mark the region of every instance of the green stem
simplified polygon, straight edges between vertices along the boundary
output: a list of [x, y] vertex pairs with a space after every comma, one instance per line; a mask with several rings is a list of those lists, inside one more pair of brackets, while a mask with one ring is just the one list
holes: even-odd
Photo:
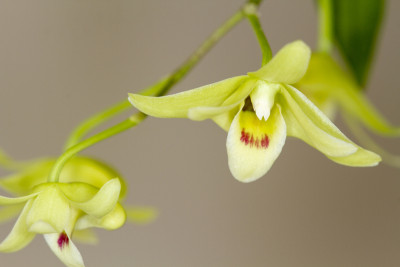
[[[163, 95], [186, 75], [208, 52], [217, 42], [239, 22], [244, 18], [244, 12], [249, 6], [257, 8], [262, 1], [263, 0], [249, 0], [242, 8], [231, 17], [206, 40], [185, 62], [170, 75], [168, 81], [164, 80], [164, 81], [162, 90], [159, 90], [160, 81], [139, 93], [141, 94], [148, 95]], [[97, 126], [119, 114], [131, 107], [127, 99], [97, 114], [82, 122], [71, 134], [66, 142], [65, 149], [67, 149], [78, 143], [87, 133]]]
[[[160, 96], [166, 94], [170, 88], [184, 78], [187, 74], [207, 53], [218, 41], [245, 17], [245, 11], [248, 6], [258, 7], [262, 0], [249, 0], [243, 7], [232, 16], [207, 39], [187, 60], [168, 77], [158, 82], [141, 93], [144, 94]], [[75, 155], [85, 149], [101, 141], [131, 128], [135, 126], [145, 119], [146, 115], [139, 112], [128, 119], [85, 140], [68, 148], [57, 160], [48, 178], [48, 182], [58, 182], [61, 171], [66, 162]], [[105, 111], [101, 114], [93, 116], [93, 119], [96, 123], [89, 124], [90, 119], [82, 124], [88, 123], [88, 126], [80, 126], [85, 128], [79, 132], [79, 139], [80, 137], [94, 126], [109, 118], [119, 112], [124, 105], [121, 101], [121, 106], [119, 108], [113, 107], [108, 110], [109, 112]]]
[[209, 36], [209, 37], [179, 68], [175, 70], [174, 74], [171, 75], [169, 80], [164, 89], [160, 93], [160, 95], [167, 93], [170, 88], [178, 82], [186, 75], [188, 71], [192, 69], [208, 52], [221, 38], [235, 26], [245, 17], [248, 9], [251, 8], [256, 10], [263, 0], [248, 0], [243, 6], [220, 27]]
[[132, 106], [127, 98], [113, 106], [97, 114], [84, 121], [72, 132], [67, 141], [65, 145], [65, 150], [73, 146], [79, 142], [88, 132], [97, 126], [118, 114], [122, 113], [124, 111]]
[[[127, 98], [113, 106], [91, 117], [80, 124], [72, 133], [68, 139], [65, 146], [65, 150], [79, 143], [84, 136], [91, 130], [95, 127], [121, 113], [127, 109], [132, 107], [132, 106]], [[158, 93], [166, 83], [169, 78], [164, 78], [153, 85], [141, 91], [140, 94], [145, 95], [157, 95]]]
[[142, 113], [138, 113], [116, 125], [112, 126], [112, 127], [93, 136], [66, 150], [57, 160], [49, 176], [48, 182], [58, 182], [59, 176], [62, 168], [68, 160], [79, 152], [101, 141], [124, 131], [131, 128], [139, 123], [146, 118], [146, 115]]
[[250, 5], [244, 10], [246, 15], [246, 16], [252, 27], [256, 35], [261, 49], [262, 55], [262, 66], [263, 66], [271, 60], [272, 56], [272, 52], [268, 41], [265, 35], [258, 17], [257, 10], [254, 6], [255, 5]]
[[322, 52], [330, 53], [332, 51], [333, 45], [333, 5], [332, 0], [318, 0], [318, 10], [319, 22], [318, 45], [318, 50]]

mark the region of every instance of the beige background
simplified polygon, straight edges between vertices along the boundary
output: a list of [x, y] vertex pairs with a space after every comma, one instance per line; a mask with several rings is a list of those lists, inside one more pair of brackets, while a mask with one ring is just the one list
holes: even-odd
[[[202, 122], [175, 119], [165, 120], [151, 118], [138, 127], [86, 151], [111, 163], [121, 171], [130, 184], [129, 203], [158, 206], [160, 214], [158, 221], [146, 226], [127, 225], [115, 232], [98, 231], [102, 241], [98, 246], [78, 245], [88, 266], [364, 266], [400, 266], [400, 183], [399, 170], [382, 165], [375, 168], [350, 168], [335, 164], [300, 141], [288, 139], [281, 155], [267, 175], [255, 183], [240, 184], [229, 174], [225, 146], [226, 134], [210, 121]], [[190, 54], [202, 40], [240, 6], [241, 0], [186, 1], [182, 0], [125, 1], [87, 0], [0, 0], [0, 145], [8, 152], [21, 159], [59, 154], [64, 141], [68, 134], [81, 120], [141, 89], [172, 70]], [[245, 21], [226, 37], [173, 92], [184, 90], [258, 69], [260, 62], [259, 46]], [[388, 1], [387, 17], [368, 92], [371, 99], [393, 123], [400, 124], [398, 103], [400, 98], [398, 79], [400, 66], [399, 20], [400, 1]], [[316, 17], [312, 1], [266, 0], [261, 9], [263, 24], [274, 52], [291, 40], [302, 39], [314, 47], [316, 36]], [[0, 255], [0, 266], [62, 266], [39, 235], [32, 244], [19, 253]], [[381, 142], [394, 152], [400, 152], [400, 142], [395, 139]], [[0, 237], [4, 238], [13, 225], [9, 223], [0, 227]]]

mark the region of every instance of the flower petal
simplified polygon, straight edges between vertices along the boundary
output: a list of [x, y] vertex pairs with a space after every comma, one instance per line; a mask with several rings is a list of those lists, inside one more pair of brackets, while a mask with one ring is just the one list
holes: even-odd
[[68, 267], [84, 267], [84, 263], [81, 255], [79, 251], [72, 241], [71, 241], [69, 236], [64, 232], [60, 233], [46, 234], [45, 233], [44, 238], [46, 242], [55, 255]]
[[348, 114], [345, 114], [344, 118], [347, 125], [353, 134], [361, 144], [369, 148], [382, 157], [384, 163], [394, 167], [400, 168], [400, 156], [391, 153], [387, 151], [379, 145], [368, 135], [363, 127], [359, 123], [356, 119], [352, 118], [352, 116]]
[[200, 121], [218, 116], [218, 115], [229, 112], [230, 110], [234, 110], [238, 108], [240, 104], [241, 103], [234, 103], [236, 104], [226, 106], [210, 107], [203, 107], [205, 106], [192, 108], [188, 110], [188, 118], [192, 120]]
[[279, 99], [283, 106], [283, 114], [287, 127], [287, 135], [299, 138], [328, 156], [333, 157], [341, 157], [349, 155], [357, 151], [357, 146], [346, 137], [340, 131], [315, 105], [296, 89], [290, 86], [286, 86], [282, 91], [283, 97]]
[[99, 218], [100, 217], [96, 217], [89, 215], [85, 215], [79, 218], [76, 223], [75, 225], [75, 229], [82, 230], [82, 229], [86, 229], [92, 227], [96, 227], [105, 229], [110, 230], [118, 229], [119, 228], [125, 223], [126, 219], [126, 214], [124, 210], [121, 205], [118, 202], [117, 204], [113, 210], [104, 216]]
[[17, 251], [23, 248], [29, 244], [33, 239], [35, 237], [35, 233], [29, 232], [26, 223], [26, 219], [30, 209], [32, 205], [33, 200], [29, 200], [26, 204], [10, 233], [0, 245], [0, 252], [7, 252], [5, 253]]
[[81, 243], [89, 244], [93, 245], [98, 244], [99, 240], [98, 237], [93, 229], [86, 229], [80, 230], [74, 229], [73, 235], [73, 239], [78, 242]]
[[59, 187], [66, 198], [73, 202], [84, 202], [88, 201], [96, 195], [96, 194], [99, 190], [100, 189], [96, 187], [85, 183], [79, 182], [72, 182], [70, 183], [59, 183], [58, 186]]
[[7, 176], [0, 180], [0, 186], [10, 193], [18, 195], [25, 195], [29, 194], [34, 186], [41, 183], [45, 183], [48, 175], [54, 163], [54, 160], [46, 159], [42, 159], [36, 161], [29, 165], [20, 172], [13, 174]]
[[[63, 183], [78, 182], [89, 184], [95, 187], [100, 188], [107, 182], [112, 179], [117, 177], [121, 177], [118, 172], [108, 165], [100, 161], [87, 157], [77, 156], [68, 161], [65, 166], [64, 166], [60, 175], [60, 179]], [[120, 178], [121, 186], [121, 198], [126, 192], [126, 185], [124, 180]]]
[[152, 97], [134, 94], [129, 94], [129, 100], [136, 108], [145, 113], [152, 116], [165, 118], [169, 117], [186, 118], [189, 109], [194, 107], [203, 106], [218, 106], [224, 102], [248, 77], [246, 76], [238, 76], [194, 89], [173, 95], [161, 97]]
[[194, 107], [188, 110], [188, 118], [195, 120], [200, 120], [211, 119], [218, 125], [225, 130], [228, 131], [232, 121], [235, 116], [241, 107], [240, 106], [249, 95], [255, 87], [258, 80], [249, 78], [234, 92], [219, 106], [204, 106]]
[[219, 115], [213, 117], [212, 120], [219, 126], [227, 132], [228, 132], [232, 122], [234, 118], [241, 108], [241, 106], [239, 106], [235, 108], [228, 111], [229, 112], [219, 114]]
[[241, 182], [251, 182], [263, 176], [270, 168], [280, 153], [285, 142], [286, 136], [286, 127], [278, 105], [275, 105], [271, 111], [271, 115], [267, 121], [259, 120], [253, 111], [240, 111], [235, 117], [229, 130], [226, 144], [227, 148], [229, 167], [234, 177]]
[[372, 131], [376, 132], [376, 133], [388, 136], [400, 136], [400, 127], [396, 127], [391, 125], [379, 112], [360, 91], [358, 91], [354, 88], [343, 88], [337, 92], [338, 103], [342, 106], [345, 111], [362, 122]]
[[310, 49], [304, 42], [300, 41], [296, 41], [286, 45], [272, 58], [270, 62], [263, 66], [262, 68], [255, 72], [248, 73], [249, 76], [256, 77], [265, 81], [281, 83], [291, 84], [295, 83], [301, 79], [306, 72], [308, 65], [311, 53]]
[[146, 224], [151, 222], [155, 220], [158, 214], [158, 212], [155, 208], [149, 207], [125, 207], [127, 215], [127, 219], [129, 223], [130, 222], [138, 224]]
[[325, 53], [313, 53], [310, 61], [310, 65], [305, 76], [299, 81], [298, 85], [301, 90], [306, 90], [313, 93], [324, 94], [337, 102], [348, 113], [362, 122], [371, 130], [377, 133], [389, 136], [400, 136], [400, 127], [391, 125], [379, 112], [365, 96], [362, 91], [352, 77], [341, 68], [334, 60], [331, 56]]
[[116, 178], [109, 181], [101, 187], [99, 191], [89, 200], [85, 202], [80, 202], [70, 201], [71, 205], [81, 210], [90, 215], [97, 217], [101, 217], [113, 210], [118, 201], [121, 187], [121, 184], [118, 178]]
[[57, 186], [57, 184], [46, 184], [43, 191], [34, 199], [32, 206], [27, 217], [26, 222], [30, 231], [43, 234], [48, 233], [61, 232], [66, 226], [69, 221], [70, 211], [70, 207], [67, 200]]
[[7, 206], [0, 209], [0, 223], [10, 220], [20, 213], [21, 209], [22, 210], [24, 205], [20, 204], [17, 205]]
[[375, 166], [381, 161], [381, 157], [375, 153], [364, 149], [358, 146], [358, 150], [354, 153], [347, 156], [339, 157], [327, 157], [329, 158], [337, 163], [348, 166], [360, 167]]
[[10, 205], [17, 204], [25, 202], [34, 197], [37, 195], [38, 195], [38, 193], [34, 193], [27, 196], [22, 197], [12, 198], [1, 196], [0, 197], [0, 205]]

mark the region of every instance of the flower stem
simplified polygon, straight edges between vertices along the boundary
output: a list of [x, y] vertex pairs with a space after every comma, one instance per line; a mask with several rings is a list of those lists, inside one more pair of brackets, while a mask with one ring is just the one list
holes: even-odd
[[262, 66], [263, 66], [271, 60], [272, 56], [272, 52], [268, 41], [262, 29], [260, 21], [258, 16], [256, 7], [254, 5], [248, 5], [244, 10], [245, 13], [247, 18], [251, 25], [256, 35], [261, 49], [262, 55]]
[[[91, 130], [95, 127], [117, 115], [121, 113], [127, 109], [132, 107], [128, 99], [126, 99], [113, 106], [97, 114], [82, 122], [72, 133], [68, 139], [65, 146], [65, 150], [79, 143], [84, 136]], [[166, 78], [157, 82], [153, 85], [141, 91], [140, 94], [145, 95], [157, 95], [160, 90], [165, 84], [168, 78]]]
[[322, 52], [330, 53], [332, 51], [333, 45], [333, 5], [332, 0], [318, 0], [318, 10], [319, 22], [318, 45], [318, 50]]
[[138, 124], [147, 116], [142, 113], [138, 113], [134, 115], [118, 124], [111, 127], [106, 130], [99, 133], [73, 146], [63, 153], [57, 160], [49, 176], [48, 182], [58, 182], [59, 176], [62, 168], [68, 160], [79, 152], [103, 140], [129, 129]]
[[132, 106], [128, 100], [126, 99], [107, 109], [97, 114], [82, 122], [71, 134], [67, 140], [65, 146], [65, 150], [75, 145], [92, 129], [111, 118], [121, 113]]
[[[158, 91], [160, 81], [139, 93], [141, 94], [148, 95], [163, 95], [167, 92], [187, 74], [209, 51], [217, 42], [239, 22], [244, 18], [246, 8], [247, 10], [250, 5], [253, 9], [258, 7], [262, 0], [250, 0], [245, 3], [242, 8], [232, 16], [205, 41], [188, 59], [169, 76], [169, 80], [162, 85], [165, 87]], [[126, 99], [89, 118], [81, 123], [70, 135], [65, 145], [65, 150], [76, 144], [90, 131], [97, 126], [103, 123], [126, 110], [131, 107], [130, 102]], [[261, 29], [260, 25], [258, 28]]]
[[[127, 106], [127, 102], [123, 101], [112, 107], [92, 117], [85, 121], [76, 129], [68, 140], [66, 146], [67, 150], [58, 158], [52, 169], [48, 178], [48, 182], [58, 182], [61, 171], [66, 162], [75, 155], [85, 149], [99, 142], [115, 135], [131, 128], [137, 125], [148, 116], [140, 112], [133, 115], [128, 119], [101, 132], [96, 134], [81, 142], [75, 143], [89, 131], [96, 126], [123, 111]], [[166, 94], [169, 90], [173, 86], [184, 78], [187, 74], [208, 52], [218, 41], [245, 17], [245, 9], [250, 5], [258, 7], [262, 0], [248, 0], [245, 4], [222, 25], [207, 39], [200, 46], [189, 58], [168, 77], [158, 82], [141, 93], [145, 95], [151, 95], [160, 96]]]

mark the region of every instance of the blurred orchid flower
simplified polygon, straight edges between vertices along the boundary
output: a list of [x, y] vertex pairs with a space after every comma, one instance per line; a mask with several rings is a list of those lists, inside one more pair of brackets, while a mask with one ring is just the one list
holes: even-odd
[[365, 132], [360, 125], [364, 126], [376, 134], [389, 137], [396, 137], [400, 136], [400, 127], [393, 126], [388, 122], [364, 95], [361, 89], [351, 75], [340, 67], [328, 53], [319, 52], [321, 53], [313, 53], [310, 60], [309, 68], [303, 78], [294, 85], [315, 103], [317, 106], [331, 118], [333, 118], [337, 110], [341, 111], [349, 128], [359, 141], [369, 148], [379, 153], [383, 158], [384, 162], [394, 166], [400, 167], [400, 157], [387, 152], [372, 141]]
[[211, 119], [228, 132], [226, 145], [230, 170], [235, 178], [243, 182], [251, 182], [263, 176], [270, 168], [282, 150], [287, 135], [299, 138], [320, 151], [332, 160], [341, 164], [352, 166], [374, 166], [380, 161], [380, 157], [374, 153], [363, 149], [352, 142], [309, 100], [299, 91], [291, 85], [296, 83], [303, 77], [307, 70], [311, 52], [308, 46], [301, 41], [296, 41], [283, 47], [269, 62], [256, 72], [251, 72], [244, 76], [235, 77], [188, 91], [165, 97], [151, 97], [134, 94], [130, 94], [129, 99], [133, 105], [141, 111], [152, 116], [168, 118], [172, 117], [189, 118], [193, 120]]
[[100, 189], [88, 184], [79, 182], [67, 183], [45, 183], [34, 187], [31, 194], [26, 196], [14, 198], [0, 196], [0, 205], [9, 205], [25, 203], [21, 213], [11, 232], [0, 245], [0, 252], [12, 252], [17, 251], [23, 248], [31, 242], [36, 234], [43, 234], [48, 245], [58, 258], [67, 266], [84, 266], [83, 260], [81, 255], [71, 239], [75, 229], [80, 230], [92, 227], [97, 227], [111, 230], [119, 228], [124, 224], [126, 217], [124, 209], [118, 202], [121, 186], [119, 179], [115, 178], [105, 183]]
[[[101, 203], [97, 203], [100, 209], [102, 204], [108, 200], [103, 198], [107, 196], [121, 201], [126, 193], [126, 184], [119, 174], [111, 167], [100, 161], [81, 156], [76, 156], [66, 163], [61, 172], [60, 179], [63, 183], [46, 183], [49, 174], [56, 160], [51, 158], [35, 160], [25, 164], [21, 164], [10, 160], [13, 166], [19, 166], [19, 171], [0, 179], [0, 188], [13, 195], [18, 197], [14, 199], [0, 197], [0, 205], [5, 205], [0, 211], [0, 222], [11, 219], [23, 210], [17, 222], [13, 236], [21, 229], [18, 239], [12, 238], [11, 234], [0, 246], [0, 252], [11, 252], [21, 249], [30, 242], [35, 234], [40, 232], [31, 227], [23, 227], [28, 211], [30, 218], [41, 217], [40, 212], [46, 210], [50, 226], [53, 217], [65, 216], [66, 229], [56, 229], [62, 232], [53, 232], [44, 236], [53, 252], [68, 266], [84, 266], [79, 253], [71, 239], [88, 243], [97, 243], [97, 237], [90, 227], [98, 227], [110, 230], [120, 227], [125, 221], [125, 216], [131, 222], [142, 224], [153, 221], [157, 214], [154, 208], [148, 207], [123, 207], [117, 202], [113, 211], [99, 217], [79, 210], [72, 203], [85, 201], [101, 188], [110, 188], [114, 186], [113, 190], [102, 191]], [[38, 192], [42, 192], [40, 199], [44, 199], [50, 203], [62, 203], [57, 207], [47, 207], [43, 200], [43, 208], [30, 209], [32, 203], [38, 200], [28, 202], [34, 198], [38, 198]], [[70, 215], [61, 215], [52, 211], [61, 210], [64, 206], [63, 212]], [[55, 246], [55, 243], [62, 244], [62, 248]], [[28, 235], [23, 239], [23, 233]]]

